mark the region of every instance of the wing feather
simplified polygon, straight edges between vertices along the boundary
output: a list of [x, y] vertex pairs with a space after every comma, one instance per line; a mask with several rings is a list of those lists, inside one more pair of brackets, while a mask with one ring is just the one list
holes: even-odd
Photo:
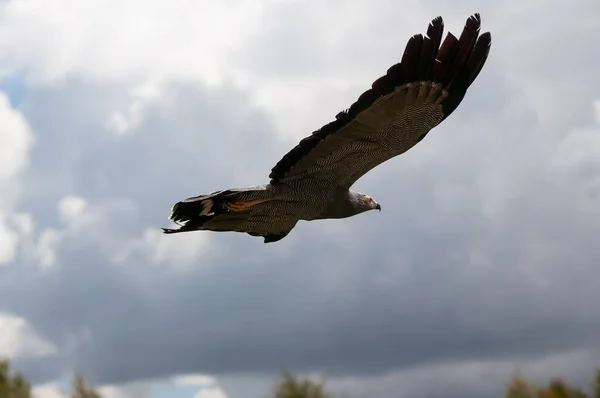
[[444, 27], [442, 17], [437, 17], [429, 24], [426, 36], [418, 34], [409, 38], [400, 62], [389, 68], [386, 74], [374, 81], [370, 89], [364, 92], [348, 110], [339, 113], [334, 120], [302, 140], [273, 167], [270, 174], [271, 184], [284, 184], [304, 178], [322, 181], [325, 187], [349, 187], [354, 181], [379, 164], [406, 151], [418, 143], [429, 131], [452, 113], [461, 102], [467, 90], [482, 69], [488, 56], [491, 43], [491, 35], [487, 33], [479, 35], [481, 20], [479, 14], [475, 14], [467, 20], [459, 39], [449, 32], [442, 43]]
[[408, 82], [412, 81], [416, 81], [418, 76], [418, 64], [420, 60], [420, 54], [423, 42], [423, 37], [420, 33], [411, 37], [408, 42], [400, 64], [402, 65], [403, 78]]
[[421, 49], [418, 66], [417, 79], [420, 81], [426, 81], [431, 75], [432, 68], [433, 68], [440, 44], [441, 38], [443, 34], [444, 24], [441, 17], [437, 17], [429, 23], [427, 34], [424, 39]]

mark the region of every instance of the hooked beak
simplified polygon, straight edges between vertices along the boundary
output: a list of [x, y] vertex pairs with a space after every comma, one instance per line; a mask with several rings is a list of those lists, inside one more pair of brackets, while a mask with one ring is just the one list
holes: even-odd
[[379, 210], [380, 211], [381, 211], [381, 207], [380, 204], [376, 204], [375, 209]]

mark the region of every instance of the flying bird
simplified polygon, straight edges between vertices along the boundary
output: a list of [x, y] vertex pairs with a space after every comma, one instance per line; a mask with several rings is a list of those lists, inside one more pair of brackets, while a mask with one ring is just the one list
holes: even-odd
[[179, 225], [178, 229], [162, 229], [167, 234], [199, 230], [243, 232], [253, 236], [263, 237], [265, 243], [276, 242], [287, 236], [299, 220], [339, 219], [353, 216], [371, 210], [381, 210], [381, 205], [368, 195], [350, 190], [355, 181], [378, 165], [412, 148], [456, 109], [485, 64], [491, 47], [491, 34], [487, 32], [480, 35], [481, 20], [479, 14], [474, 14], [467, 20], [459, 39], [449, 32], [442, 42], [444, 23], [440, 16], [430, 22], [426, 35], [416, 34], [409, 39], [400, 62], [390, 67], [385, 75], [379, 78], [348, 109], [337, 114], [335, 119], [303, 139], [272, 168], [269, 183], [253, 187], [221, 190], [185, 199], [173, 205], [169, 219]]

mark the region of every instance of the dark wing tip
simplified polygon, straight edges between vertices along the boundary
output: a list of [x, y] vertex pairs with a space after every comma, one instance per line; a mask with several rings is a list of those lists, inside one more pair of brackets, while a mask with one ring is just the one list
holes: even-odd
[[405, 48], [400, 65], [402, 66], [402, 78], [400, 79], [408, 82], [417, 80], [418, 74], [418, 65], [424, 38], [422, 34], [414, 34], [408, 41]]
[[468, 79], [468, 83], [469, 85], [473, 82], [480, 72], [484, 65], [488, 57], [491, 46], [491, 41], [492, 37], [490, 32], [485, 32], [479, 36], [479, 38], [473, 50], [471, 58], [468, 63], [467, 68], [470, 72]]
[[441, 45], [436, 61], [433, 80], [442, 84], [448, 93], [448, 97], [442, 102], [445, 120], [458, 106], [464, 97], [468, 89], [482, 69], [488, 56], [491, 45], [491, 34], [487, 32], [480, 35], [481, 18], [478, 12], [468, 18], [458, 39], [454, 36], [449, 34]]
[[441, 103], [444, 109], [444, 118], [448, 117], [460, 103], [470, 85], [475, 79], [485, 64], [491, 44], [491, 36], [488, 32], [479, 36], [481, 21], [480, 13], [475, 13], [468, 18], [459, 39], [449, 32], [443, 42], [444, 22], [441, 16], [436, 17], [429, 23], [426, 35], [418, 34], [414, 35], [408, 40], [400, 62], [390, 67], [385, 75], [375, 80], [370, 89], [366, 91], [347, 110], [337, 114], [335, 120], [303, 139], [273, 167], [269, 176], [271, 183], [277, 183], [299, 160], [313, 149], [324, 137], [337, 131], [350, 122], [360, 113], [372, 105], [378, 98], [391, 92], [397, 87], [408, 83], [420, 81], [435, 81], [442, 84], [449, 96]]

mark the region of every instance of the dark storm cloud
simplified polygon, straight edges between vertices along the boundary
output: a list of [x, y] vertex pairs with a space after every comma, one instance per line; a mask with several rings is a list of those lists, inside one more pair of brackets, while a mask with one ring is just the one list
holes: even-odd
[[[546, 85], [535, 91], [544, 70], [530, 67], [541, 32], [531, 44], [504, 29], [495, 41], [490, 61], [456, 113], [407, 154], [374, 170], [355, 187], [374, 196], [385, 210], [341, 221], [302, 223], [284, 240], [274, 246], [241, 234], [210, 234], [209, 247], [197, 257], [195, 268], [175, 273], [172, 259], [154, 265], [146, 251], [135, 250], [119, 264], [111, 261], [129, 240], [139, 238], [144, 228], [163, 226], [172, 201], [206, 191], [265, 182], [270, 168], [289, 148], [276, 142], [276, 133], [265, 110], [251, 108], [246, 94], [226, 87], [194, 89], [183, 83], [164, 86], [163, 95], [145, 110], [142, 124], [129, 135], [116, 138], [103, 128], [109, 113], [129, 105], [122, 85], [99, 87], [71, 80], [61, 89], [30, 90], [22, 107], [36, 134], [37, 142], [21, 210], [33, 213], [40, 227], [57, 225], [55, 203], [66, 194], [82, 195], [102, 214], [101, 222], [64, 240], [55, 268], [41, 275], [23, 266], [10, 271], [19, 284], [3, 287], [0, 296], [4, 309], [28, 318], [39, 333], [58, 345], [61, 357], [24, 363], [25, 370], [43, 380], [75, 365], [99, 382], [120, 382], [194, 371], [224, 375], [269, 372], [286, 365], [296, 371], [322, 370], [341, 375], [370, 376], [468, 360], [525, 360], [568, 350], [598, 348], [600, 323], [594, 304], [600, 299], [597, 260], [600, 256], [600, 205], [585, 187], [594, 182], [593, 162], [577, 158], [564, 162], [564, 141], [574, 127], [593, 126], [591, 103], [598, 95], [578, 80], [579, 95], [562, 102], [543, 94], [569, 85], [571, 74], [561, 79], [552, 67]], [[590, 87], [600, 84], [599, 78], [574, 60]], [[450, 392], [482, 396], [481, 389], [470, 390], [459, 380]], [[575, 48], [563, 53], [586, 60]], [[501, 26], [500, 16], [490, 24]]]

